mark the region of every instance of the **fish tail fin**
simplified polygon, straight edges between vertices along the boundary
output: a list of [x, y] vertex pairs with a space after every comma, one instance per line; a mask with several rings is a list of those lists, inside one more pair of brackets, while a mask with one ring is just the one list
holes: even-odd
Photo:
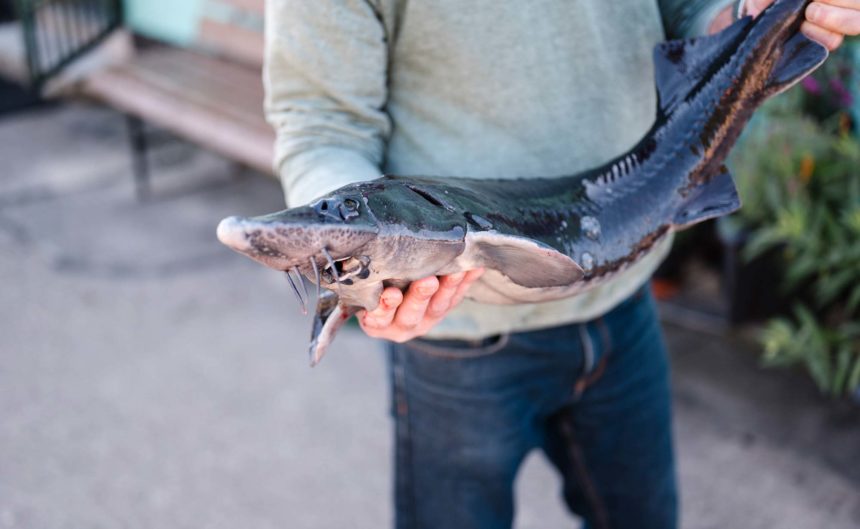
[[727, 168], [723, 166], [720, 172], [705, 183], [692, 186], [687, 192], [673, 220], [674, 227], [680, 230], [702, 221], [728, 214], [740, 208], [741, 202], [732, 177]]
[[802, 15], [811, 0], [777, 0], [771, 4], [758, 16], [757, 20], [761, 19], [765, 25], [773, 24], [774, 19], [778, 20], [782, 20], [799, 28], [803, 19]]
[[828, 56], [826, 48], [800, 33], [799, 29], [808, 0], [778, 0], [772, 4], [755, 20], [748, 16], [735, 22], [720, 32], [713, 35], [682, 40], [667, 41], [656, 46], [654, 52], [655, 73], [660, 113], [667, 117], [698, 85], [699, 81], [714, 65], [722, 63], [734, 52], [745, 37], [753, 31], [756, 25], [765, 28], [780, 27], [791, 36], [774, 51], [780, 54], [769, 81], [765, 84], [764, 93], [766, 97], [784, 91], [821, 65]]
[[668, 116], [696, 87], [699, 81], [715, 63], [720, 62], [722, 57], [735, 49], [754, 23], [752, 17], [745, 17], [715, 35], [681, 40], [672, 40], [658, 44], [654, 50], [655, 77], [657, 88], [659, 112]]
[[829, 52], [826, 47], [810, 39], [801, 32], [801, 26], [805, 18], [805, 11], [812, 0], [776, 0], [755, 20], [766, 28], [773, 27], [782, 27], [781, 32], [786, 35], [785, 40], [779, 43], [773, 53], [778, 57], [772, 69], [770, 77], [764, 88], [764, 94], [769, 97], [786, 90], [816, 69], [827, 59]]
[[799, 32], [786, 42], [766, 86], [766, 95], [771, 96], [782, 92], [791, 87], [818, 68], [828, 58], [829, 52], [827, 48]]

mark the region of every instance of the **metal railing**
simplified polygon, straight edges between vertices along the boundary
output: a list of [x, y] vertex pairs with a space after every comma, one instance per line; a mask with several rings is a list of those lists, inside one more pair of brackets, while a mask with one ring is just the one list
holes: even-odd
[[95, 47], [115, 29], [122, 25], [123, 15], [121, 0], [16, 0], [15, 6], [21, 23], [31, 84], [34, 89], [40, 90], [49, 79], [57, 74], [69, 64]]

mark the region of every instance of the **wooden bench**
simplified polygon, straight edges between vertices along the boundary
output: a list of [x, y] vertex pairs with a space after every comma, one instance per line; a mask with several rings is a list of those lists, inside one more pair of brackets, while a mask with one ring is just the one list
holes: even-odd
[[190, 50], [163, 45], [148, 46], [137, 51], [129, 61], [89, 76], [78, 87], [82, 94], [114, 107], [131, 116], [132, 138], [134, 148], [136, 181], [139, 193], [145, 193], [147, 188], [146, 142], [138, 120], [146, 121], [253, 169], [271, 175], [275, 133], [264, 120], [262, 76], [264, 0], [207, 0], [199, 23], [197, 40]]

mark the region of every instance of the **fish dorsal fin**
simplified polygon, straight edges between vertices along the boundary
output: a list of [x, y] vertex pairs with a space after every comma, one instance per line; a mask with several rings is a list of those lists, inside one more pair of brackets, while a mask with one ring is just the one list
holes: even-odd
[[788, 40], [782, 50], [781, 55], [774, 68], [768, 83], [768, 95], [779, 93], [789, 88], [816, 69], [827, 59], [829, 53], [826, 47], [798, 32], [797, 34]]
[[490, 269], [497, 270], [518, 285], [529, 288], [542, 288], [564, 286], [571, 284], [583, 277], [584, 273], [581, 267], [570, 257], [549, 246], [529, 238], [506, 235], [496, 232], [477, 232], [469, 235], [470, 250], [475, 252], [473, 261]]
[[665, 113], [671, 111], [677, 104], [685, 99], [689, 92], [694, 88], [704, 72], [716, 62], [722, 54], [734, 48], [753, 22], [752, 17], [744, 17], [717, 34], [690, 39], [669, 41], [656, 45], [654, 52], [655, 75], [660, 109]]
[[674, 218], [673, 223], [676, 229], [682, 229], [699, 222], [727, 214], [736, 210], [740, 207], [740, 200], [732, 177], [727, 168], [722, 167], [720, 173], [713, 177], [705, 183], [697, 185], [689, 190]]

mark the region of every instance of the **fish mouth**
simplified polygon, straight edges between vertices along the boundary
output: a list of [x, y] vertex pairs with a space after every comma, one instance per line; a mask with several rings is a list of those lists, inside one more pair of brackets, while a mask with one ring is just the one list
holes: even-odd
[[299, 304], [303, 314], [307, 314], [307, 307], [310, 300], [303, 276], [308, 277], [316, 287], [316, 299], [319, 304], [321, 289], [324, 283], [328, 289], [340, 290], [341, 285], [351, 286], [355, 280], [366, 279], [370, 274], [370, 266], [371, 260], [369, 256], [351, 256], [338, 259], [334, 259], [326, 248], [322, 248], [318, 259], [316, 255], [308, 258], [308, 266], [295, 265], [284, 269], [285, 276]]
[[[318, 268], [319, 272], [319, 277], [326, 283], [330, 285], [342, 284], [345, 285], [351, 285], [357, 279], [365, 279], [369, 276], [371, 259], [365, 255], [349, 256], [337, 259], [333, 258], [326, 248], [323, 248], [320, 253], [322, 260], [322, 265]], [[318, 262], [313, 256], [309, 261], [312, 267]], [[317, 274], [315, 270], [314, 275], [315, 281]]]

